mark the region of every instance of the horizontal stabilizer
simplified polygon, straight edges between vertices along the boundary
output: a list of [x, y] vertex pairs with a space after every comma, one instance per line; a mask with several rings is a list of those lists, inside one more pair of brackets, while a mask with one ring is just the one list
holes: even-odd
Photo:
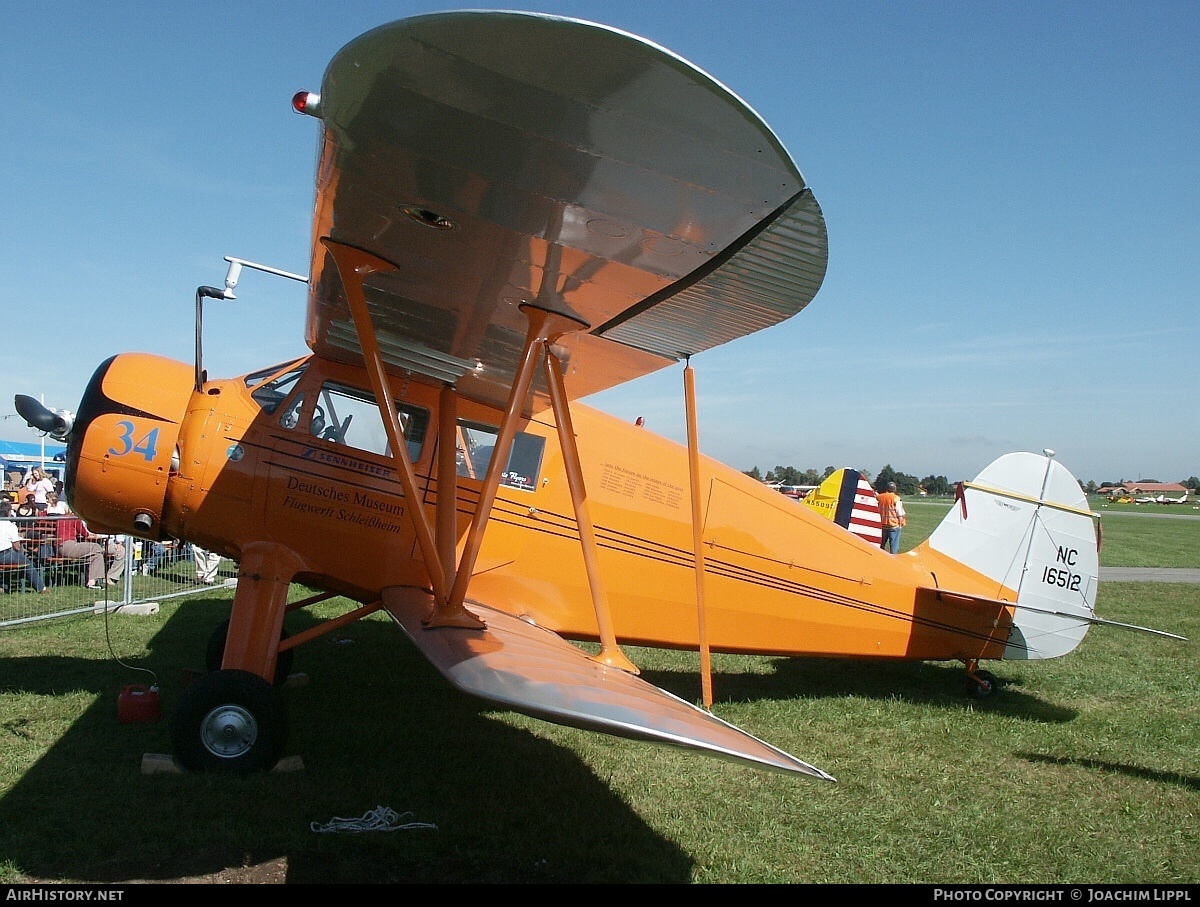
[[389, 587], [382, 590], [383, 605], [420, 650], [456, 688], [519, 712], [555, 723], [633, 739], [676, 746], [763, 769], [802, 774], [833, 782], [830, 776], [701, 709], [622, 670], [602, 665], [556, 634], [507, 613], [472, 602], [470, 609], [488, 625], [484, 630], [449, 628], [426, 629], [422, 623], [434, 604], [427, 592], [409, 587]]
[[1048, 610], [1035, 608], [1025, 605], [1019, 605], [1017, 611], [1027, 611], [1052, 617], [1085, 622], [1090, 625], [1107, 626], [1160, 636], [1184, 642], [1188, 641], [1187, 637], [1182, 636], [1166, 631], [1093, 616], [1084, 616], [1074, 613], [1056, 610]]
[[992, 598], [956, 592], [935, 587], [918, 587], [918, 594], [931, 594], [944, 603], [961, 607], [967, 610], [980, 610], [997, 613], [1007, 608], [1012, 609], [1016, 612], [1028, 612], [1054, 618], [1059, 618], [1091, 625], [1109, 626], [1157, 635], [1186, 642], [1187, 638], [1170, 632], [1097, 617], [1059, 610], [1049, 610]]
[[1014, 603], [1009, 601], [954, 591], [931, 586], [919, 586], [916, 592], [934, 596], [941, 602], [960, 607], [966, 610], [992, 612], [998, 613], [1005, 608], [1015, 608]]
[[1101, 618], [1092, 618], [1090, 622], [1096, 624], [1104, 626], [1111, 626], [1160, 636], [1184, 642], [1188, 641], [1187, 637], [1182, 636], [1165, 631]]

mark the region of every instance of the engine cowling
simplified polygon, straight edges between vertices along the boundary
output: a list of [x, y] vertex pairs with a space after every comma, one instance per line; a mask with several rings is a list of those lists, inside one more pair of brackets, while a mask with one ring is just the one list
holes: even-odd
[[177, 444], [182, 423], [195, 387], [194, 369], [184, 363], [149, 354], [129, 353], [111, 357], [97, 368], [84, 392], [68, 444], [64, 491], [71, 506], [97, 532], [131, 534], [146, 538], [162, 538], [163, 510], [170, 476], [178, 469]]

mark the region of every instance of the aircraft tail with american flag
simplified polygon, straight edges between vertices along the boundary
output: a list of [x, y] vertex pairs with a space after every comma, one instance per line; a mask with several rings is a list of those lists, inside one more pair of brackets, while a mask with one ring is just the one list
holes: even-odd
[[861, 471], [843, 467], [826, 478], [817, 489], [807, 495], [801, 502], [828, 519], [873, 544], [878, 545], [882, 544], [882, 527], [876, 492]]

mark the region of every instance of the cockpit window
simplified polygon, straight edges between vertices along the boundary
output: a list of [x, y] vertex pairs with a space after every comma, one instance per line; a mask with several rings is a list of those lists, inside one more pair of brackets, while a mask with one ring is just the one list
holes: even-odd
[[[371, 392], [333, 382], [326, 382], [320, 390], [310, 422], [309, 433], [325, 440], [375, 454], [390, 455], [390, 448], [382, 418], [374, 396]], [[407, 443], [409, 456], [414, 463], [419, 459], [429, 420], [429, 414], [427, 410], [396, 401], [396, 406]]]
[[[498, 432], [496, 428], [478, 423], [460, 421], [458, 426], [457, 453], [457, 473], [461, 476], [479, 480], [483, 479], [491, 459]], [[506, 468], [501, 477], [501, 485], [529, 491], [535, 490], [544, 451], [545, 439], [534, 435], [518, 432], [514, 439]]]
[[247, 388], [252, 388], [251, 396], [259, 405], [265, 414], [273, 414], [293, 390], [305, 370], [305, 363], [288, 368], [288, 364], [278, 365], [246, 376], [244, 380]]

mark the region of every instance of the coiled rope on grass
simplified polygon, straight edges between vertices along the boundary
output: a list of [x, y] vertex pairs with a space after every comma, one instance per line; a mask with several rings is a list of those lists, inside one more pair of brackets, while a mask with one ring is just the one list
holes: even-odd
[[338, 832], [355, 833], [374, 831], [385, 831], [427, 829], [437, 830], [437, 826], [429, 823], [400, 821], [413, 815], [410, 811], [400, 815], [390, 808], [381, 805], [365, 813], [362, 817], [355, 819], [335, 817], [326, 823], [312, 822], [309, 827], [316, 833]]

